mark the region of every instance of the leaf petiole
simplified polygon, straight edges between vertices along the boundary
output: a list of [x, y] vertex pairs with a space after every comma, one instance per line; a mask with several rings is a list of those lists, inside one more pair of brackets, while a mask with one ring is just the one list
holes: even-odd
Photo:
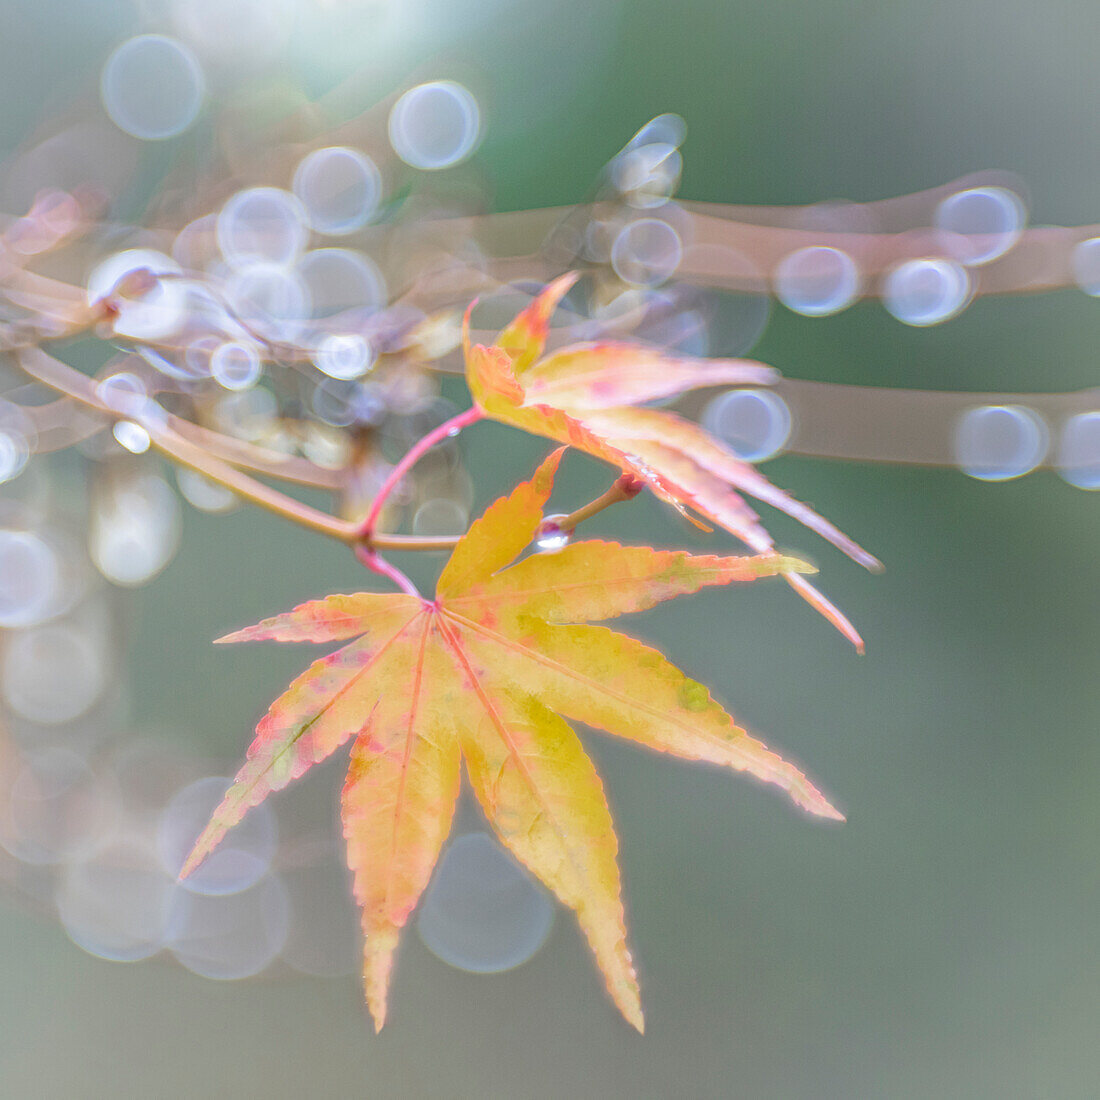
[[391, 563], [382, 558], [379, 554], [368, 546], [360, 543], [355, 547], [354, 552], [358, 560], [370, 570], [389, 579], [403, 592], [419, 599], [423, 599], [415, 585], [405, 573]]

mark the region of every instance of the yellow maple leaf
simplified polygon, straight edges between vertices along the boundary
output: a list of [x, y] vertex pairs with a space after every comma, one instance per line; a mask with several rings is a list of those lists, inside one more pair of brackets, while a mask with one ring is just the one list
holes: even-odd
[[537, 535], [562, 450], [558, 450], [509, 495], [495, 502], [461, 539], [440, 576], [434, 601], [407, 594], [332, 595], [219, 640], [353, 641], [313, 664], [271, 706], [259, 725], [243, 766], [182, 869], [189, 875], [249, 809], [354, 737], [342, 803], [344, 832], [365, 934], [364, 977], [367, 998], [377, 1029], [385, 1021], [389, 981], [398, 937], [426, 886], [451, 826], [463, 758], [472, 788], [499, 839], [576, 914], [615, 1004], [632, 1026], [643, 1029], [638, 985], [626, 940], [615, 834], [599, 777], [565, 716], [679, 757], [721, 764], [777, 785], [805, 810], [834, 819], [841, 816], [801, 772], [741, 729], [709, 693], [655, 650], [626, 635], [592, 624], [710, 586], [811, 570], [803, 562], [773, 554], [745, 557], [701, 556], [594, 540], [579, 541], [554, 554], [533, 554], [515, 562]]
[[[766, 384], [778, 378], [775, 370], [753, 361], [679, 358], [635, 344], [609, 342], [574, 344], [543, 356], [550, 318], [578, 275], [568, 274], [554, 281], [501, 332], [493, 346], [470, 344], [468, 310], [464, 328], [467, 383], [477, 407], [489, 418], [576, 447], [643, 480], [657, 496], [689, 517], [694, 512], [728, 531], [757, 553], [774, 550], [773, 540], [741, 494], [747, 494], [794, 517], [867, 568], [881, 570], [880, 562], [823, 517], [775, 485], [696, 424], [666, 409], [634, 407], [639, 403], [717, 384]], [[863, 640], [846, 616], [800, 574], [788, 574], [787, 582], [862, 651]]]

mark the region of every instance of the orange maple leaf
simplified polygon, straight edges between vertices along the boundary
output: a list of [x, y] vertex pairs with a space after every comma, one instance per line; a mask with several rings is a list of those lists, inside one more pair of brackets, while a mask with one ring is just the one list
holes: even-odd
[[[691, 518], [688, 509], [722, 527], [758, 553], [774, 550], [774, 541], [740, 494], [745, 493], [794, 517], [868, 569], [882, 569], [878, 561], [823, 517], [779, 488], [699, 426], [665, 409], [632, 407], [640, 403], [718, 384], [767, 384], [779, 377], [773, 369], [752, 361], [676, 358], [640, 345], [611, 342], [572, 344], [542, 358], [551, 315], [578, 276], [573, 272], [554, 281], [500, 333], [494, 346], [470, 345], [468, 309], [464, 329], [467, 383], [476, 404], [487, 417], [578, 448], [645, 481], [657, 496]], [[801, 575], [789, 574], [786, 580], [862, 651], [862, 639], [845, 615]]]
[[839, 820], [841, 816], [801, 772], [742, 730], [704, 688], [640, 641], [592, 624], [706, 587], [813, 570], [799, 561], [772, 554], [749, 557], [700, 556], [593, 540], [577, 542], [555, 554], [534, 554], [515, 561], [536, 537], [563, 447], [544, 461], [533, 477], [490, 506], [459, 542], [440, 576], [434, 601], [405, 594], [332, 595], [219, 640], [353, 641], [313, 664], [275, 701], [259, 724], [244, 765], [184, 865], [182, 876], [192, 872], [249, 809], [355, 737], [342, 803], [344, 833], [365, 935], [364, 984], [376, 1028], [384, 1023], [389, 982], [399, 935], [427, 884], [451, 825], [463, 758], [471, 786], [499, 839], [577, 915], [616, 1006], [638, 1031], [643, 1027], [638, 985], [626, 940], [614, 829], [598, 774], [563, 715], [676, 756], [721, 764], [778, 785], [807, 811]]

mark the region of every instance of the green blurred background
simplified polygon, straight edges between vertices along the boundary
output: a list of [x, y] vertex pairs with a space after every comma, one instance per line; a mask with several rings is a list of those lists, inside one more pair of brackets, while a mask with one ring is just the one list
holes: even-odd
[[[850, 817], [840, 828], [806, 819], [769, 791], [717, 771], [657, 758], [588, 732], [618, 822], [629, 920], [642, 976], [649, 1034], [638, 1038], [611, 1008], [573, 922], [560, 913], [546, 948], [518, 971], [487, 978], [448, 969], [408, 934], [395, 977], [390, 1025], [374, 1038], [356, 979], [273, 978], [239, 983], [207, 982], [167, 963], [113, 964], [84, 955], [57, 926], [12, 909], [0, 912], [0, 1093], [12, 1096], [406, 1096], [1085, 1097], [1100, 1090], [1100, 914], [1099, 502], [1048, 473], [987, 485], [953, 472], [784, 459], [766, 466], [770, 477], [822, 511], [886, 562], [884, 576], [869, 576], [790, 522], [771, 523], [780, 544], [819, 563], [823, 588], [852, 616], [869, 643], [862, 659], [779, 584], [665, 604], [628, 625], [706, 683], [748, 725], [807, 768]], [[762, 204], [876, 198], [925, 188], [987, 166], [1017, 170], [1030, 184], [1033, 221], [1067, 224], [1100, 220], [1100, 10], [1090, 0], [743, 4], [714, 0], [422, 1], [428, 16], [395, 45], [371, 35], [384, 4], [296, 2], [297, 33], [284, 77], [314, 95], [357, 69], [381, 93], [441, 49], [480, 97], [488, 127], [479, 158], [500, 210], [569, 203], [583, 196], [601, 165], [651, 115], [674, 110], [689, 123], [681, 197]], [[227, 761], [238, 758], [265, 703], [306, 660], [303, 652], [213, 650], [211, 637], [311, 596], [355, 588], [363, 572], [343, 550], [245, 509], [225, 519], [187, 512], [182, 553], [156, 582], [129, 598], [134, 634], [129, 660], [138, 722]], [[956, 321], [928, 330], [905, 328], [871, 302], [821, 321], [777, 309], [755, 354], [793, 377], [922, 388], [1061, 390], [1096, 384], [1096, 303], [1076, 291], [1014, 301], [981, 300]], [[156, 28], [162, 6], [68, 0], [8, 0], [2, 41], [3, 140], [10, 146], [74, 95], [93, 96], [105, 55], [131, 33]], [[544, 448], [503, 428], [482, 426], [462, 444], [483, 505], [529, 468]], [[713, 547], [645, 498], [601, 518], [591, 530], [625, 539]], [[558, 498], [566, 511], [607, 481], [594, 464], [570, 457]], [[335, 795], [339, 764], [308, 779], [320, 799]], [[429, 583], [438, 561], [408, 562], [415, 579]]]

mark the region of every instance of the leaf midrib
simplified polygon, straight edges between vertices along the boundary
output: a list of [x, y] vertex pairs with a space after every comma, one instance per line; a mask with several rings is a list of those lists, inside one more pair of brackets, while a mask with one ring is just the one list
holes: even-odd
[[[480, 702], [501, 740], [514, 760], [527, 785], [548, 818], [552, 821], [579, 882], [585, 882], [585, 877], [566, 839], [569, 833], [547, 801], [518, 748], [509, 734], [506, 723], [493, 704], [479, 677], [468, 660], [458, 632], [452, 632], [441, 624], [440, 631], [477, 695]], [[440, 617], [448, 617], [444, 611]]]
[[[653, 577], [619, 577], [596, 581], [580, 581], [568, 584], [547, 584], [546, 588], [528, 589], [510, 589], [498, 592], [472, 593], [462, 596], [447, 598], [448, 606], [465, 602], [480, 602], [491, 604], [517, 599], [527, 599], [551, 592], [575, 591], [579, 589], [612, 588], [616, 586], [658, 579]], [[699, 569], [692, 576], [704, 578], [700, 587], [706, 587], [706, 579], [720, 576], [725, 571], [718, 568]], [[767, 577], [775, 574], [750, 572], [745, 580]], [[613, 612], [604, 617], [608, 619], [631, 611]], [[690, 595], [699, 591], [689, 589], [679, 594]], [[655, 603], [671, 597], [656, 596]], [[581, 620], [572, 625], [586, 625]], [[491, 578], [503, 577], [503, 573]], [[568, 622], [554, 625], [570, 625]]]
[[[272, 770], [277, 762], [281, 760], [294, 746], [335, 704], [341, 698], [357, 684], [361, 677], [371, 670], [394, 642], [409, 629], [418, 616], [425, 613], [421, 607], [383, 643], [367, 662], [350, 677], [347, 683], [337, 690], [324, 704], [271, 758], [268, 765], [257, 777], [245, 793], [252, 790], [258, 782]], [[351, 641], [345, 649], [357, 643]]]
[[[705, 736], [705, 732], [674, 715], [668, 714], [620, 692], [610, 689], [604, 684], [512, 638], [502, 635], [460, 615], [452, 614], [454, 619], [504, 648], [516, 652], [529, 659], [561, 673], [596, 693], [603, 694], [654, 718], [667, 723], [686, 733], [696, 736]], [[786, 768], [793, 768], [783, 758], [743, 730], [717, 702], [710, 698], [710, 705], [727, 718], [733, 730], [778, 760]], [[637, 640], [603, 627], [590, 627], [586, 624], [574, 624], [597, 630], [604, 630], [615, 637], [645, 645]], [[713, 736], [712, 741], [730, 749], [736, 746]], [[743, 768], [757, 775], [751, 762]], [[612, 730], [605, 730], [610, 734], [621, 737]], [[688, 679], [680, 669], [675, 670]], [[563, 624], [544, 624], [551, 627]], [[792, 789], [781, 784], [785, 790]]]

